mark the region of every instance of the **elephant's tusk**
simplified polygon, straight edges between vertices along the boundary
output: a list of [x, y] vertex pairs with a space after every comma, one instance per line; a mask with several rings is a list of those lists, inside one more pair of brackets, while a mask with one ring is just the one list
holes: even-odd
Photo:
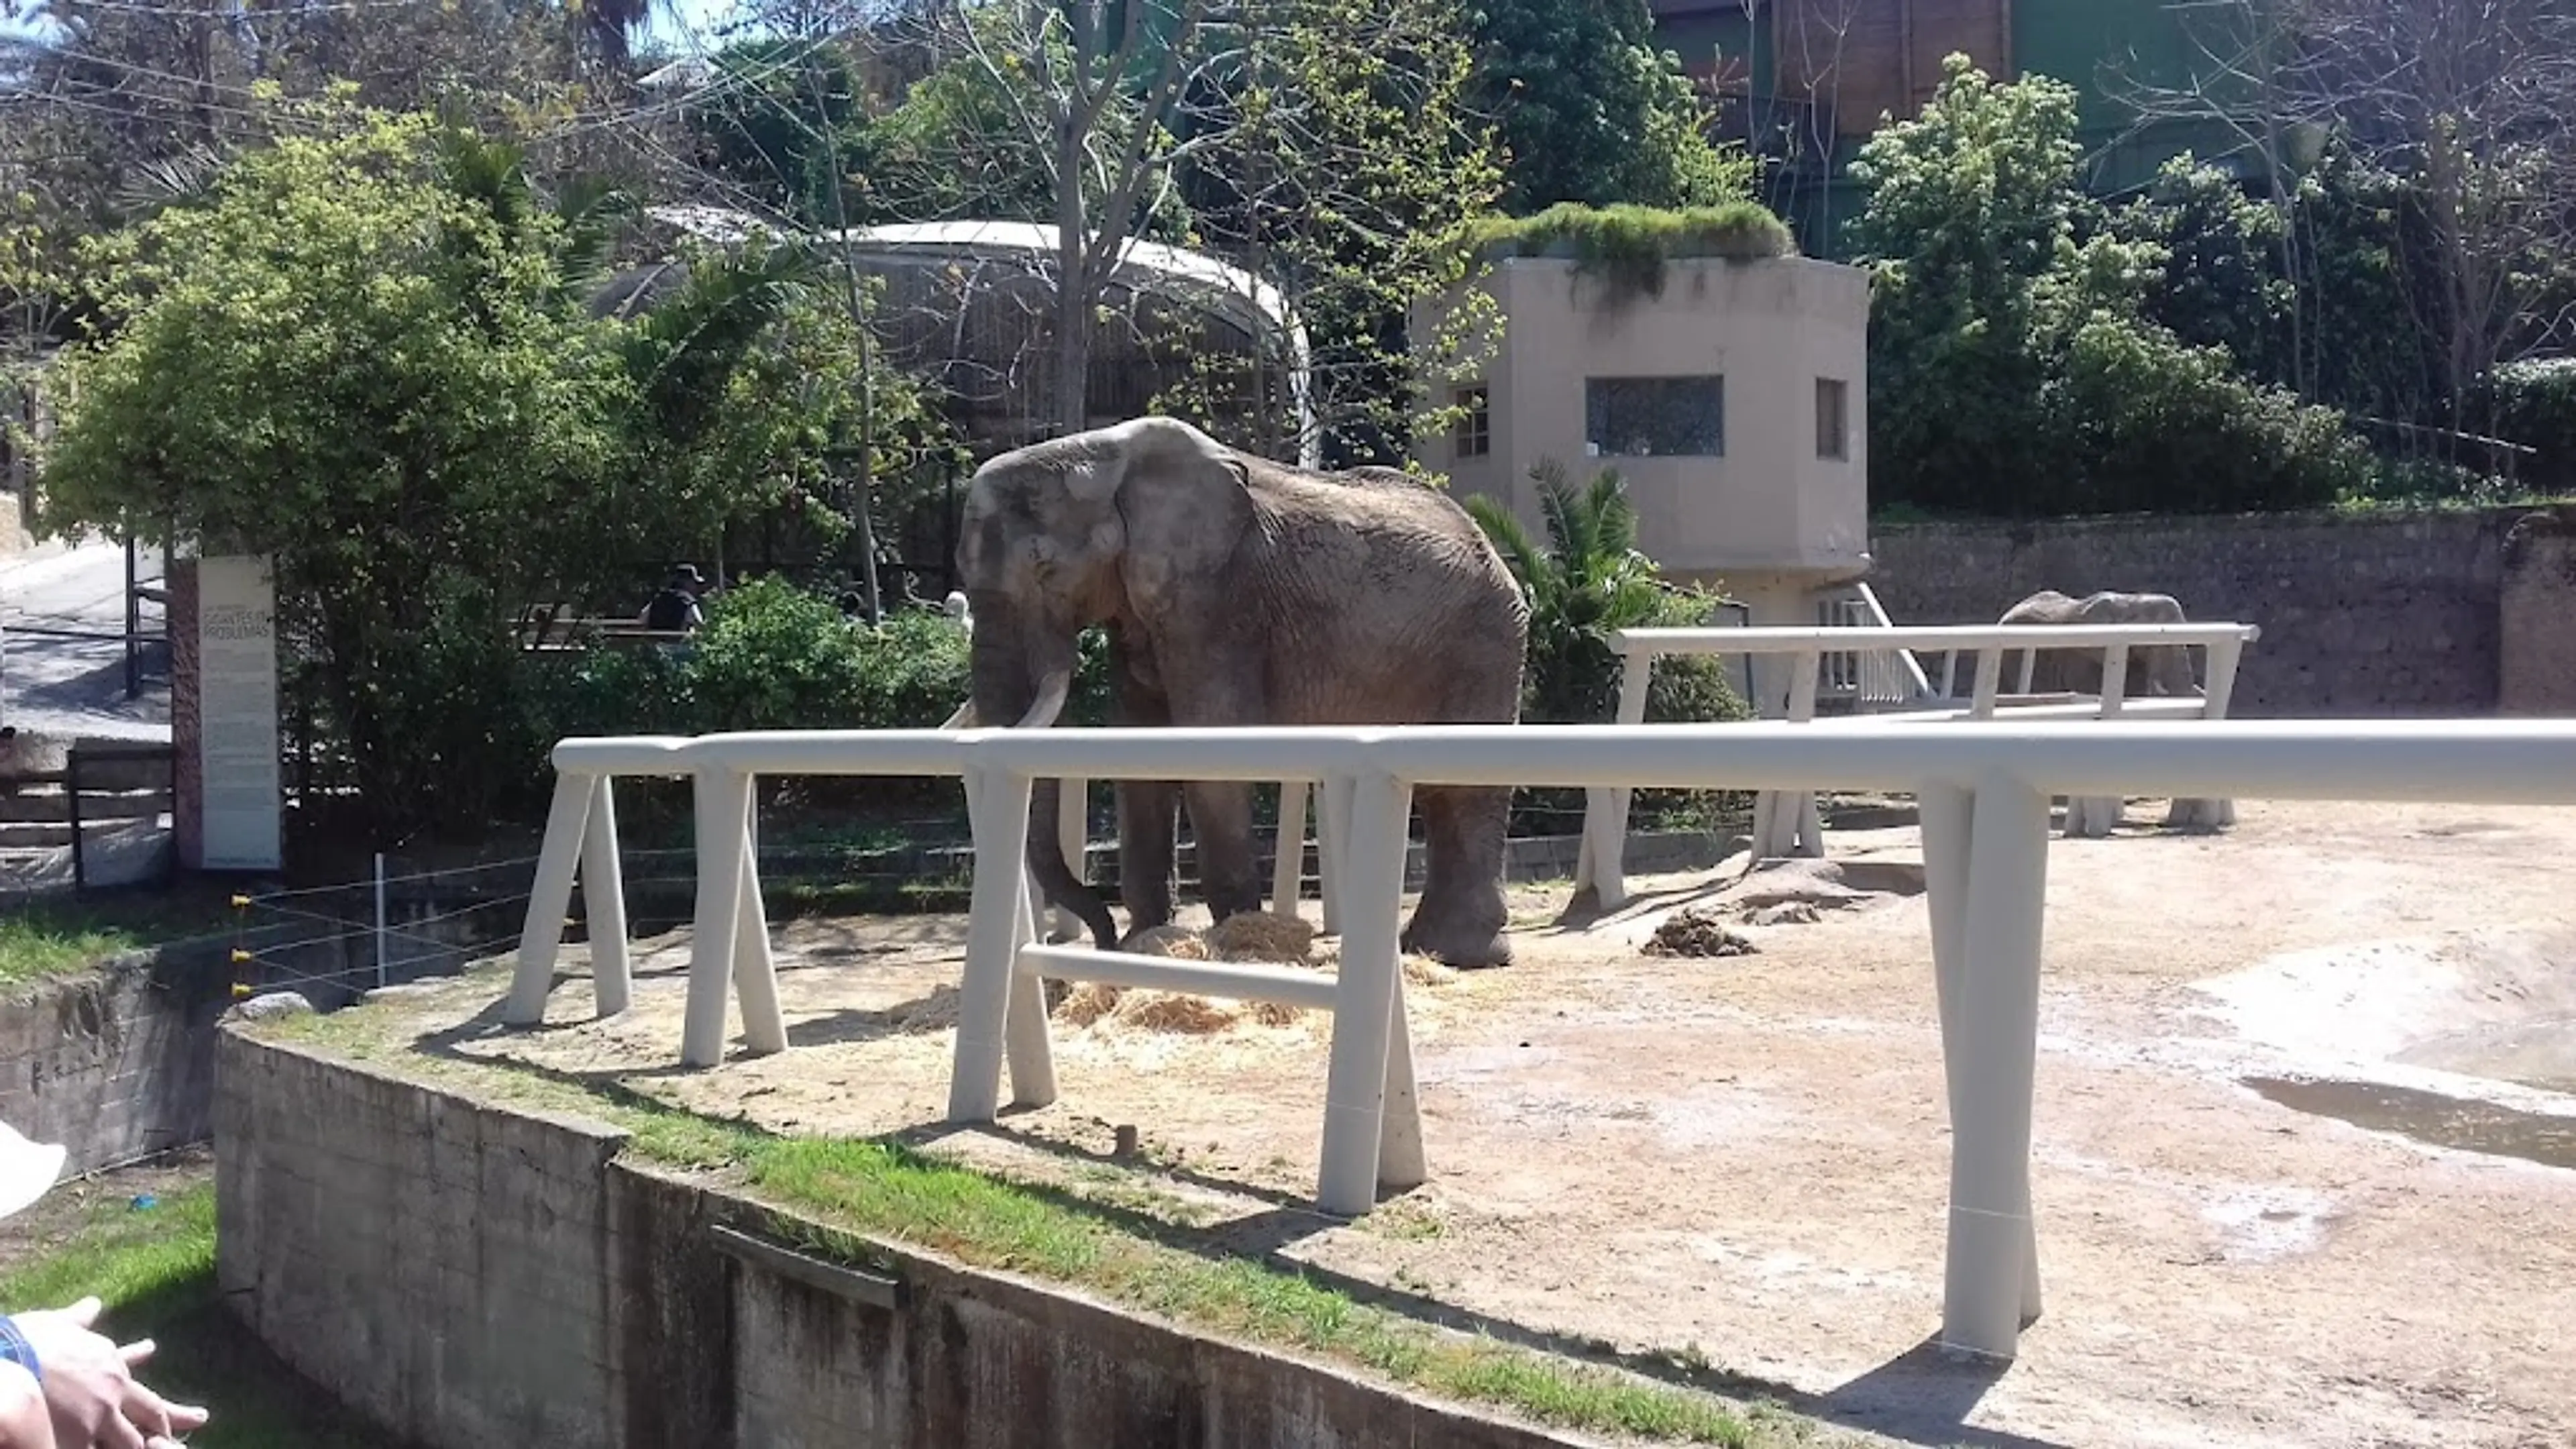
[[1046, 675], [1038, 700], [1014, 727], [1024, 729], [1040, 729], [1050, 727], [1055, 721], [1066, 702], [1069, 693], [1070, 671], [1060, 669]]

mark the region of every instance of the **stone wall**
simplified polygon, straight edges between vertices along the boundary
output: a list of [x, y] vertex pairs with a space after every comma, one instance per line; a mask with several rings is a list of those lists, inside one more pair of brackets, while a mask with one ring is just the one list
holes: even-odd
[[94, 973], [17, 988], [0, 1007], [0, 1119], [35, 1140], [64, 1144], [67, 1176], [204, 1140], [210, 1131], [216, 1022], [230, 1002], [229, 940], [215, 940], [119, 956]]
[[1873, 541], [1872, 587], [1898, 624], [1992, 623], [2017, 600], [2045, 588], [2076, 595], [2106, 589], [2172, 593], [2193, 619], [2249, 621], [2265, 632], [2244, 654], [2231, 712], [2250, 717], [2486, 715], [2499, 705], [2502, 644], [2500, 613], [2507, 535], [2530, 509], [2502, 509], [2372, 517], [2311, 515], [2093, 520], [2023, 524], [1882, 525]]
[[621, 1135], [597, 1123], [504, 1110], [227, 1027], [217, 1052], [218, 1275], [225, 1302], [288, 1363], [356, 1408], [430, 1449], [540, 1443], [560, 1449], [1071, 1449], [1222, 1445], [1246, 1449], [1387, 1449], [1436, 1443], [1454, 1449], [1548, 1449], [1580, 1443], [1365, 1384], [1325, 1368], [1213, 1340], [1003, 1274], [970, 1270], [884, 1244], [865, 1278], [797, 1255], [795, 1272], [720, 1251], [710, 1230], [766, 1226], [751, 1203], [618, 1161]]
[[2576, 716], [2576, 516], [2535, 512], [2521, 520], [2507, 536], [2500, 616], [2500, 714], [2525, 716]]

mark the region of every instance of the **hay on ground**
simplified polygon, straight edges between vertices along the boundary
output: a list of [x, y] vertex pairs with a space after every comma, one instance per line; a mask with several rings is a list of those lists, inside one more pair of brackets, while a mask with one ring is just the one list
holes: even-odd
[[1317, 928], [1300, 917], [1268, 911], [1239, 913], [1214, 926], [1204, 938], [1218, 960], [1308, 964]]

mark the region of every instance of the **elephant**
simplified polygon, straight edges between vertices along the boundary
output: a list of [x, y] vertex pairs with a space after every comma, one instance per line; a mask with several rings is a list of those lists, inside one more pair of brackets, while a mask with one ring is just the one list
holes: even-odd
[[[2014, 604], [2002, 617], [2001, 624], [2178, 624], [2187, 622], [2179, 602], [2171, 596], [2158, 593], [2096, 592], [2079, 600], [2053, 590], [2042, 590]], [[2204, 693], [2195, 678], [2189, 645], [2135, 647], [2129, 651], [2121, 697], [2197, 697]], [[2102, 686], [2102, 657], [2098, 650], [2039, 650], [2032, 677], [2033, 692], [2098, 694]]]
[[[1523, 592], [1478, 524], [1442, 491], [1392, 468], [1313, 471], [1235, 450], [1180, 419], [1151, 415], [1002, 452], [980, 465], [967, 485], [956, 564], [971, 613], [972, 717], [991, 727], [1042, 728], [1056, 724], [1069, 693], [1081, 631], [1099, 625], [1107, 635], [1117, 723], [1128, 726], [1379, 725], [1518, 722], [1529, 615]], [[1206, 901], [1215, 920], [1261, 909], [1248, 783], [1126, 782], [1119, 784], [1120, 891], [1132, 934], [1171, 921], [1177, 809], [1187, 800]], [[1402, 944], [1461, 969], [1510, 963], [1502, 882], [1510, 787], [1417, 789], [1425, 831], [1428, 878]], [[1079, 916], [1101, 950], [1118, 949], [1115, 921], [1101, 895], [1071, 873], [1053, 828], [1059, 781], [1036, 782], [1028, 865], [1045, 898]]]

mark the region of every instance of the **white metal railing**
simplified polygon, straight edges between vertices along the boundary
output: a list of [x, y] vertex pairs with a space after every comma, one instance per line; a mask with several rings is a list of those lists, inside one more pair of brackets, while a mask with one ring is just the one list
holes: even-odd
[[[1610, 645], [1624, 660], [1616, 723], [1642, 723], [1654, 662], [1660, 657], [1730, 655], [1792, 658], [1785, 698], [1773, 697], [1776, 682], [1756, 685], [1756, 713], [1803, 724], [1814, 720], [1822, 659], [1838, 653], [1874, 657], [1931, 649], [1947, 651], [1940, 708], [1868, 714], [1859, 718], [1898, 723], [1951, 723], [2041, 711], [2051, 718], [2119, 716], [2225, 719], [2243, 646], [2260, 638], [2257, 626], [2234, 624], [1640, 628], [1614, 631]], [[1576, 873], [1576, 889], [1592, 888], [1602, 909], [1615, 909], [1627, 901], [1623, 863], [1631, 791], [1602, 789], [1589, 792]], [[2027, 663], [2036, 648], [2101, 651], [2104, 683], [2098, 696], [2030, 696], [2027, 691], [2008, 697], [1999, 691], [2004, 654], [2019, 646]], [[1754, 859], [1823, 855], [1823, 838], [1815, 791], [1811, 788], [1757, 791], [1750, 850]], [[2206, 649], [2205, 692], [2199, 698], [2123, 700], [2129, 649], [2162, 645]], [[2119, 820], [2122, 803], [2117, 797], [2069, 797], [2064, 826], [2071, 836], [2107, 836]], [[2215, 828], [2233, 821], [2232, 805], [2223, 800], [2176, 800], [2167, 824]], [[1950, 692], [1955, 662], [1964, 652], [1977, 658], [1972, 695], [1962, 704]]]
[[[1822, 694], [1848, 699], [1857, 712], [1919, 707], [1934, 697], [1928, 678], [1910, 649], [1828, 652], [1822, 659]], [[1819, 626], [1838, 628], [1893, 628], [1893, 623], [1871, 587], [1863, 580], [1833, 589], [1816, 601]]]
[[[1561, 784], [1599, 790], [1670, 787], [1908, 791], [1920, 799], [1935, 985], [1953, 1141], [1943, 1341], [1974, 1352], [2009, 1358], [2040, 1300], [2030, 1189], [2030, 1129], [2051, 794], [2576, 805], [2576, 721], [2483, 721], [2037, 722], [2004, 718], [1929, 730], [1874, 718], [1834, 725], [1486, 726], [1308, 729], [814, 732], [563, 741], [554, 753], [560, 777], [505, 1019], [522, 1025], [542, 1019], [577, 863], [590, 888], [594, 995], [603, 1015], [626, 1006], [628, 983], [609, 777], [687, 774], [696, 781], [700, 875], [683, 1059], [703, 1066], [717, 1057], [729, 977], [741, 988], [746, 1042], [757, 1051], [786, 1045], [748, 842], [749, 783], [755, 774], [956, 775], [968, 781], [977, 859], [948, 1111], [950, 1121], [992, 1121], [1006, 1065], [1018, 1099], [1043, 1104], [1056, 1092], [1038, 971], [1329, 1007], [1333, 1014], [1317, 1204], [1336, 1215], [1368, 1211], [1377, 1189], [1425, 1178], [1397, 951], [1409, 798], [1416, 787]], [[1031, 780], [1050, 777], [1329, 781], [1346, 802], [1339, 865], [1345, 913], [1340, 966], [1329, 986], [1294, 971], [1033, 945], [1024, 859]]]

